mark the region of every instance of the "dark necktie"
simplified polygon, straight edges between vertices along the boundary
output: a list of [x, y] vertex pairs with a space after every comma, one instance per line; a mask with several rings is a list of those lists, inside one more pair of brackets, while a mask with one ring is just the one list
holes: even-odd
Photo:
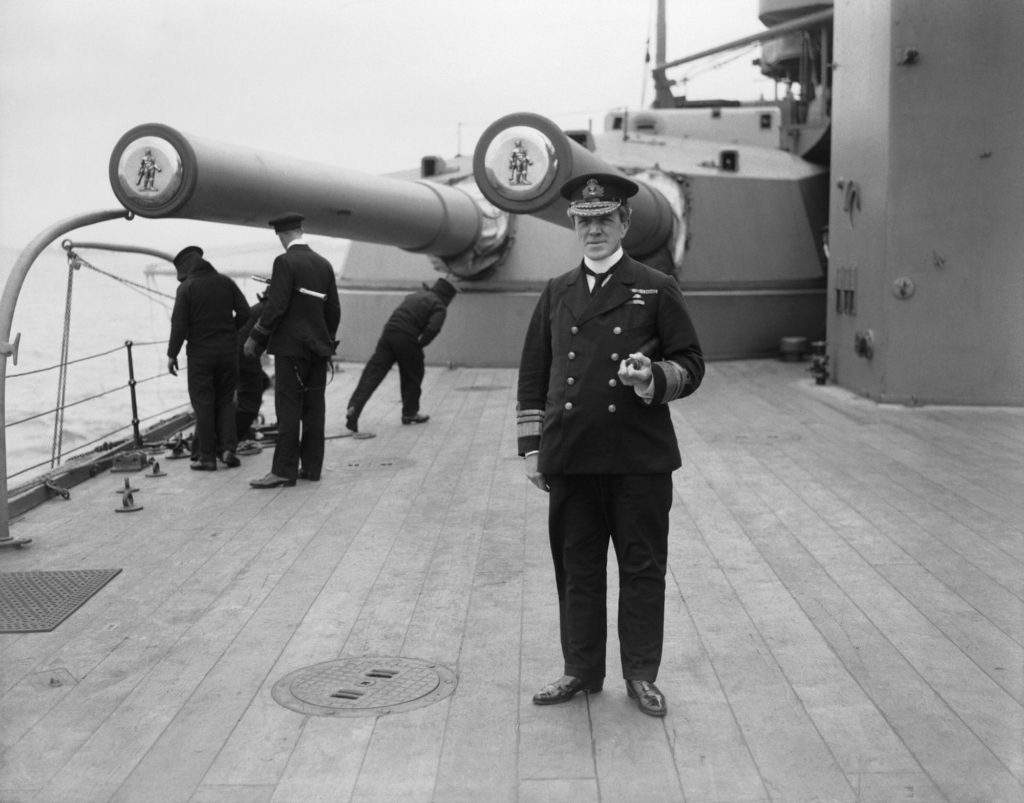
[[609, 272], [603, 273], [597, 273], [589, 269], [584, 263], [583, 269], [586, 274], [594, 278], [593, 286], [590, 290], [590, 294], [593, 296], [602, 285], [605, 279], [609, 274]]

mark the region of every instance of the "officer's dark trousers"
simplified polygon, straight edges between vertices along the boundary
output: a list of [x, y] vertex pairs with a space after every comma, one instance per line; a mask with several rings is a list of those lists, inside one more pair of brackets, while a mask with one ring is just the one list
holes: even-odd
[[408, 334], [384, 332], [378, 341], [374, 352], [364, 369], [347, 407], [355, 410], [355, 417], [358, 418], [369, 399], [396, 362], [398, 363], [403, 417], [414, 417], [419, 411], [421, 387], [425, 372], [423, 350], [414, 336]]
[[610, 539], [615, 549], [619, 570], [618, 630], [623, 678], [656, 681], [662, 653], [668, 526], [673, 494], [671, 474], [648, 475], [546, 475], [550, 489], [549, 532], [558, 593], [564, 673], [588, 681], [602, 680], [605, 675], [605, 650], [607, 630], [606, 593], [607, 548]]
[[189, 396], [196, 418], [194, 455], [205, 462], [215, 461], [217, 453], [227, 451], [234, 451], [237, 445], [234, 398], [238, 375], [237, 355], [233, 353], [227, 355], [200, 357], [188, 356], [187, 377]]
[[278, 433], [271, 470], [275, 475], [290, 479], [296, 479], [300, 465], [312, 475], [320, 476], [324, 459], [325, 391], [328, 359], [310, 354], [301, 357], [275, 356], [275, 410], [277, 418]]

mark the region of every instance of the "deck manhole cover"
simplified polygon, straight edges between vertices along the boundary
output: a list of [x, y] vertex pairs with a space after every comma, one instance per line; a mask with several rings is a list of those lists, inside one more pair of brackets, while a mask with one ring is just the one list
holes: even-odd
[[304, 714], [324, 716], [373, 716], [408, 710], [432, 704], [450, 695], [456, 687], [456, 676], [451, 670], [441, 665], [405, 658], [360, 657], [334, 660], [295, 671], [280, 679], [272, 688], [272, 697], [282, 706]]

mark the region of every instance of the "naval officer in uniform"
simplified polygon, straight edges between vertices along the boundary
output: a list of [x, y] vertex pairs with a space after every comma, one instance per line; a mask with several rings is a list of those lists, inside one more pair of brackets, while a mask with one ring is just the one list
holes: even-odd
[[340, 322], [340, 305], [333, 266], [326, 259], [312, 250], [303, 238], [303, 214], [288, 213], [269, 220], [286, 252], [275, 258], [269, 286], [265, 294], [263, 311], [242, 348], [248, 356], [258, 356], [265, 350], [275, 357], [275, 402], [278, 430], [271, 471], [265, 477], [250, 481], [251, 487], [265, 489], [295, 485], [297, 478], [319, 481], [324, 457], [325, 392], [328, 363], [336, 348], [335, 336]]
[[527, 479], [549, 494], [549, 538], [555, 573], [564, 664], [562, 677], [542, 688], [532, 699], [539, 706], [566, 702], [579, 692], [600, 692], [605, 677], [607, 548], [610, 539], [619, 565], [619, 607], [617, 621], [626, 691], [646, 715], [665, 716], [667, 701], [655, 683], [661, 662], [669, 513], [673, 498], [672, 473], [682, 462], [667, 403], [695, 392], [704, 376], [704, 363], [698, 338], [675, 279], [629, 258], [620, 245], [631, 221], [628, 201], [640, 188], [620, 175], [596, 173], [573, 178], [560, 189], [583, 251], [582, 264], [548, 282], [534, 311], [523, 345], [518, 384], [517, 429], [519, 454], [525, 458]]

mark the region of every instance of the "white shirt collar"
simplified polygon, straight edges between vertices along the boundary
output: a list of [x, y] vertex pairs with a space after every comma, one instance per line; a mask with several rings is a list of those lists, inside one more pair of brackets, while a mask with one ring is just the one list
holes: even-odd
[[290, 242], [287, 247], [289, 249], [296, 245], [307, 245], [305, 241], [302, 237], [299, 237]]
[[595, 273], [600, 274], [605, 273], [619, 261], [623, 256], [623, 250], [621, 245], [614, 253], [600, 260], [593, 260], [588, 257], [584, 256], [583, 261], [588, 268]]

